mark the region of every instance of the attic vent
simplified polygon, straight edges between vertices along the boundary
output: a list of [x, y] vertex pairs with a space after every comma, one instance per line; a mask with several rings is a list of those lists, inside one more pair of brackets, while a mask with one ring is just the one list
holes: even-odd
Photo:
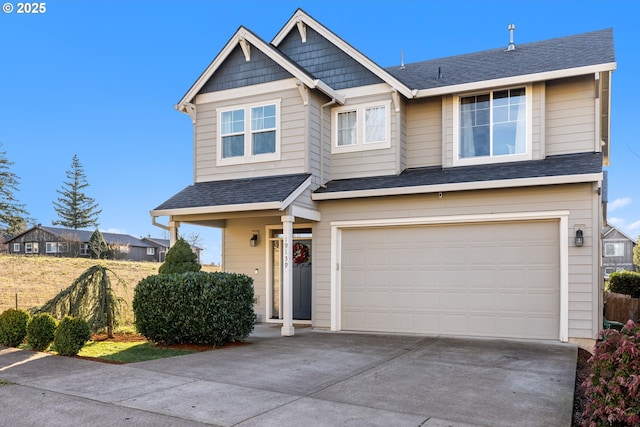
[[509, 35], [510, 39], [509, 44], [506, 50], [507, 51], [511, 51], [515, 50], [516, 47], [514, 41], [514, 36], [515, 24], [509, 24], [508, 28], [509, 32]]

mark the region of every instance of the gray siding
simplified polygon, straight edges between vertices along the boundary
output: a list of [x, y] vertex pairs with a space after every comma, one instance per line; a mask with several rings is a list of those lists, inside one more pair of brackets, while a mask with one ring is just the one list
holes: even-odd
[[382, 83], [382, 80], [311, 28], [307, 26], [306, 43], [302, 43], [299, 31], [295, 27], [279, 45], [278, 49], [314, 76], [327, 84], [334, 89], [338, 90], [348, 88]]
[[199, 94], [241, 87], [270, 82], [290, 78], [291, 76], [286, 70], [272, 60], [257, 48], [251, 46], [251, 59], [248, 63], [240, 46], [238, 44], [216, 72], [202, 88]]

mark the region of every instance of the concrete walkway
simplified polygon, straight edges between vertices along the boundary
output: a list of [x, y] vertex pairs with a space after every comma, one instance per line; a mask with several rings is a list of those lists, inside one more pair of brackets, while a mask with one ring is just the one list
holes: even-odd
[[314, 332], [309, 328], [297, 328], [295, 337], [280, 337], [277, 326], [257, 325], [247, 344], [183, 356], [125, 365], [115, 365], [0, 347], [0, 379], [14, 383], [0, 386], [0, 421], [3, 425], [182, 426], [210, 425], [223, 426], [427, 426], [431, 427], [508, 426], [570, 426], [571, 420], [577, 347], [573, 345], [524, 341]]

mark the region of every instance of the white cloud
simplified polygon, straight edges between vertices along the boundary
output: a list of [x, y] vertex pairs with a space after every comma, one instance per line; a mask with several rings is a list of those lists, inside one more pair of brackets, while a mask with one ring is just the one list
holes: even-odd
[[607, 223], [614, 226], [631, 237], [634, 237], [638, 235], [638, 230], [640, 230], [640, 220], [637, 220], [631, 223], [627, 223], [625, 219], [616, 217], [607, 217]]
[[612, 212], [620, 208], [624, 207], [628, 205], [633, 201], [630, 197], [622, 197], [624, 198], [619, 198], [607, 204], [607, 211]]
[[633, 200], [629, 197], [622, 197], [624, 198], [619, 198], [607, 204], [607, 210], [608, 212], [612, 212], [619, 208], [629, 205], [632, 201]]
[[109, 228], [105, 230], [101, 230], [101, 232], [111, 233], [116, 234], [127, 234], [125, 230], [120, 229], [116, 228]]
[[627, 229], [632, 230], [636, 230], [640, 228], [640, 220], [639, 220], [632, 223], [627, 226]]

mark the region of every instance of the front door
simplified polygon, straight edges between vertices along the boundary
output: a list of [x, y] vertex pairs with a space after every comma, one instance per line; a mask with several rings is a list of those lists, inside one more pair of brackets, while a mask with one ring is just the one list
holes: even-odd
[[[311, 229], [294, 230], [292, 254], [293, 266], [293, 280], [292, 284], [293, 298], [293, 320], [311, 320], [312, 261], [311, 252], [312, 248]], [[271, 275], [270, 294], [271, 298], [270, 313], [270, 319], [282, 319], [282, 307], [283, 303], [281, 290], [283, 263], [282, 251], [283, 245], [282, 230], [273, 230], [271, 240]]]

